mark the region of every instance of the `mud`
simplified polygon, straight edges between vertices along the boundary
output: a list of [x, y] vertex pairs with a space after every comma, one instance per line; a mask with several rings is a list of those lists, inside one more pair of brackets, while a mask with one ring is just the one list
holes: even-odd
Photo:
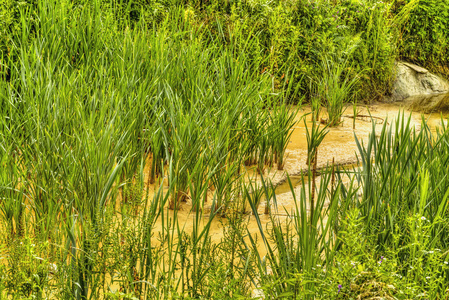
[[[318, 150], [317, 169], [323, 169], [333, 163], [341, 168], [357, 168], [357, 147], [355, 136], [362, 142], [366, 142], [375, 125], [376, 133], [380, 132], [385, 121], [389, 125], [393, 124], [399, 113], [403, 113], [407, 116], [411, 114], [411, 125], [420, 130], [422, 118], [426, 119], [428, 125], [434, 132], [443, 122], [447, 122], [449, 111], [444, 110], [424, 113], [411, 110], [417, 107], [412, 105], [413, 99], [398, 103], [377, 103], [357, 108], [357, 114], [354, 118], [352, 106], [348, 107], [344, 113], [339, 126], [330, 128]], [[290, 185], [286, 180], [289, 175], [296, 195], [300, 194], [303, 179], [307, 183], [307, 178], [300, 174], [307, 174], [307, 146], [305, 121], [310, 129], [311, 122], [310, 107], [303, 107], [296, 118], [297, 122], [293, 129], [291, 140], [286, 151], [287, 158], [285, 164], [284, 170], [278, 171], [276, 165], [265, 173], [264, 178], [276, 186], [277, 212], [272, 205], [272, 213], [277, 215], [284, 221], [295, 211], [295, 202], [291, 192]], [[180, 224], [187, 233], [193, 230], [195, 215], [192, 211], [192, 205], [188, 202], [182, 204], [176, 216]], [[223, 228], [228, 226], [226, 218], [216, 217], [212, 222], [210, 232], [212, 242], [219, 243], [223, 237]], [[265, 214], [266, 201], [262, 201], [258, 210], [261, 223], [265, 230], [270, 227], [271, 221], [270, 216]], [[244, 216], [248, 224], [248, 229], [250, 234], [259, 236], [259, 227], [254, 216], [248, 213]], [[260, 186], [260, 176], [257, 176], [256, 167], [245, 167], [247, 178]], [[206, 204], [204, 209], [203, 226], [209, 221]], [[350, 178], [343, 176], [343, 184], [349, 183]], [[326, 119], [326, 113], [323, 109], [321, 118]], [[162, 228], [163, 224], [158, 224], [156, 230]], [[173, 217], [174, 212], [169, 210], [169, 214]], [[259, 250], [264, 254], [264, 249]], [[154, 190], [154, 186], [149, 188]]]

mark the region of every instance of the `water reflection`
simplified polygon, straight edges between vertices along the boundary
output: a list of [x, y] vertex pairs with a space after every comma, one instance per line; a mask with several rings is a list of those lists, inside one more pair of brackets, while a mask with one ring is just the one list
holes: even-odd
[[449, 93], [444, 94], [426, 95], [414, 96], [410, 97], [404, 100], [404, 102], [410, 110], [418, 112], [427, 113], [425, 114], [434, 113], [442, 113], [444, 114], [449, 112]]

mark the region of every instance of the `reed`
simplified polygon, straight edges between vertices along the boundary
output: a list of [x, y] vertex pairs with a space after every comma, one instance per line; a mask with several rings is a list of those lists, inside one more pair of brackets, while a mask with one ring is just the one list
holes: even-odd
[[[331, 281], [347, 279], [337, 266], [348, 265], [340, 253], [350, 253], [349, 232], [360, 227], [366, 241], [373, 239], [371, 257], [390, 252], [404, 278], [413, 278], [415, 292], [431, 291], [436, 299], [445, 294], [448, 272], [443, 265], [448, 259], [447, 197], [448, 129], [433, 134], [423, 121], [420, 131], [414, 131], [405, 117], [398, 117], [391, 128], [385, 124], [379, 136], [373, 132], [366, 145], [357, 139], [361, 167], [350, 171], [332, 171], [328, 168], [315, 178], [316, 150], [326, 134], [329, 125], [321, 127], [316, 116], [307, 134], [309, 175], [301, 183], [300, 192], [290, 183], [296, 207], [284, 223], [279, 217], [275, 189], [262, 175], [275, 161], [280, 169], [285, 165], [287, 146], [297, 119], [298, 110], [287, 104], [297, 91], [291, 80], [278, 92], [270, 75], [259, 70], [263, 61], [250, 57], [258, 47], [250, 37], [238, 45], [233, 37], [227, 37], [219, 21], [207, 28], [188, 19], [183, 6], [171, 8], [157, 25], [151, 26], [144, 20], [130, 22], [134, 12], [132, 4], [64, 1], [37, 1], [37, 9], [25, 8], [19, 12], [20, 30], [8, 32], [10, 44], [9, 55], [2, 57], [8, 67], [8, 76], [0, 78], [0, 231], [0, 266], [0, 298], [101, 299], [232, 298], [249, 297], [251, 288], [257, 285], [270, 298], [293, 297], [312, 298], [331, 294]], [[268, 205], [269, 230], [264, 227], [257, 211], [264, 197]], [[244, 165], [258, 171], [262, 187], [249, 178]], [[223, 224], [223, 238], [215, 241], [215, 221]], [[260, 238], [249, 231], [248, 220], [256, 220]], [[351, 184], [345, 186], [340, 181], [345, 176], [350, 176]], [[326, 267], [328, 272], [316, 273], [317, 264]], [[410, 282], [397, 280], [393, 283], [404, 288]], [[417, 283], [422, 276], [431, 278], [428, 283]], [[443, 248], [436, 257], [428, 253]], [[261, 255], [259, 241], [268, 255]], [[127, 17], [117, 18], [117, 10]], [[346, 92], [351, 83], [344, 80]]]
[[319, 146], [329, 131], [328, 128], [329, 124], [324, 125], [321, 129], [321, 124], [316, 121], [314, 116], [312, 116], [311, 129], [308, 128], [306, 119], [304, 119], [304, 124], [306, 129], [307, 149], [307, 159], [306, 163], [308, 166], [312, 166], [317, 157], [316, 153]]
[[360, 73], [354, 74], [353, 66], [349, 65], [348, 58], [341, 62], [334, 58], [330, 58], [325, 56], [322, 60], [321, 65], [321, 70], [317, 84], [317, 92], [324, 106], [326, 107], [328, 116], [328, 122], [331, 127], [339, 125], [341, 121], [341, 117], [345, 109], [345, 104], [351, 101], [356, 93], [357, 84], [360, 79]]

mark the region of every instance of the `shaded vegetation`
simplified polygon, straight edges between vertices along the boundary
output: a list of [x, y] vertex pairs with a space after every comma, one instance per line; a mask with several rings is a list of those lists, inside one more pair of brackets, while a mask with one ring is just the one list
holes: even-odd
[[[448, 78], [449, 76], [449, 63], [448, 59], [449, 43], [449, 34], [447, 29], [449, 26], [449, 1], [445, 0], [438, 1], [432, 0], [420, 0], [416, 7], [411, 12], [408, 24], [404, 28], [402, 35], [400, 46], [400, 56], [405, 59], [423, 66], [441, 74]], [[408, 1], [398, 1], [397, 5], [400, 10]]]

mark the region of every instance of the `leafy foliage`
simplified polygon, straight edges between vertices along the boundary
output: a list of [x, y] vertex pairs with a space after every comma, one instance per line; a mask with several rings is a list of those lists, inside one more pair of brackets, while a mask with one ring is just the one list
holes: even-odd
[[[222, 1], [35, 1], [1, 1], [0, 167], [0, 299], [77, 299], [246, 298], [256, 288], [268, 298], [343, 299], [362, 297], [441, 298], [448, 293], [448, 266], [449, 129], [444, 125], [441, 131], [433, 134], [423, 121], [420, 131], [413, 130], [407, 118], [399, 116], [392, 126], [373, 131], [366, 145], [358, 140], [360, 166], [351, 170], [322, 169], [317, 187], [316, 152], [328, 129], [314, 122], [307, 130], [309, 176], [302, 178], [299, 193], [290, 182], [295, 211], [279, 217], [275, 189], [263, 177], [267, 168], [283, 169], [286, 151], [299, 112], [288, 103], [309, 97], [318, 113], [321, 96], [336, 116], [331, 125], [337, 124], [345, 102], [357, 97], [371, 99], [388, 92], [393, 63], [398, 54], [396, 25], [403, 24], [412, 10], [410, 36], [423, 36], [431, 27], [421, 26], [417, 11], [444, 9], [431, 1], [422, 1], [415, 11], [413, 5], [367, 1]], [[246, 167], [253, 165], [263, 186], [247, 180]], [[258, 209], [264, 199], [270, 228], [263, 228]], [[223, 223], [223, 239], [214, 241], [213, 222]], [[435, 46], [430, 52], [435, 59], [447, 50]], [[248, 220], [256, 221], [259, 233], [250, 232]], [[181, 211], [182, 201], [189, 201], [189, 211]], [[444, 28], [446, 21], [438, 18], [437, 30]], [[349, 176], [350, 184], [342, 185], [342, 176]], [[435, 40], [445, 36], [435, 31]]]
[[400, 48], [401, 57], [405, 59], [416, 63], [443, 74], [449, 77], [449, 60], [448, 56], [449, 50], [449, 0], [420, 0], [417, 6], [410, 14], [409, 22], [404, 26]]

